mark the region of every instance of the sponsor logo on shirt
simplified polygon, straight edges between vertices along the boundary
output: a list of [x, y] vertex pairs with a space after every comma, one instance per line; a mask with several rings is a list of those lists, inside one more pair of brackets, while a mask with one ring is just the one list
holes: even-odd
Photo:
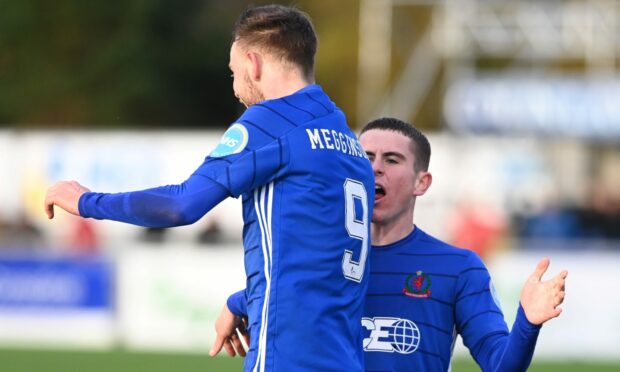
[[225, 132], [216, 148], [210, 153], [210, 157], [223, 157], [241, 152], [247, 145], [249, 136], [246, 127], [239, 123], [235, 123], [229, 127], [227, 131]]
[[419, 328], [413, 321], [406, 319], [387, 317], [382, 317], [368, 318], [364, 317], [362, 320], [362, 325], [366, 330], [370, 331], [369, 337], [363, 339], [364, 352], [384, 352], [404, 354], [410, 354], [416, 351], [419, 345], [421, 337]]
[[420, 298], [425, 298], [431, 296], [431, 280], [429, 275], [421, 271], [417, 271], [416, 273], [408, 276], [405, 282], [405, 287], [403, 290], [403, 292], [406, 296]]

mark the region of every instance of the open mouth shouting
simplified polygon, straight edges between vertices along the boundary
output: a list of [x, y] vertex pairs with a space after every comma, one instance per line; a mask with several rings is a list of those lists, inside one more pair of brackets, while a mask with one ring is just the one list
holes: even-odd
[[386, 194], [385, 190], [382, 185], [378, 184], [376, 184], [375, 187], [375, 202], [379, 201], [380, 200], [385, 197]]

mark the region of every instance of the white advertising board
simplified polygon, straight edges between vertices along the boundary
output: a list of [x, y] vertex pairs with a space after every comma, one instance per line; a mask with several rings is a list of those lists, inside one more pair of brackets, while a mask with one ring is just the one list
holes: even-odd
[[161, 249], [145, 246], [125, 250], [119, 255], [118, 278], [118, 314], [120, 325], [120, 340], [127, 348], [141, 350], [168, 350], [204, 352], [208, 351], [215, 337], [214, 324], [225, 302], [229, 295], [245, 287], [245, 273], [243, 267], [243, 247], [212, 247], [201, 249], [170, 246]]

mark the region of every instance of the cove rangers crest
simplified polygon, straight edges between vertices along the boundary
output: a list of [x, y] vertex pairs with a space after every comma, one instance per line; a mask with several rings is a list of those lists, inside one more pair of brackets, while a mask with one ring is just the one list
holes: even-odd
[[403, 292], [406, 296], [420, 298], [425, 298], [431, 295], [430, 285], [431, 287], [431, 280], [429, 275], [421, 271], [417, 271], [416, 273], [408, 276], [405, 282], [405, 287], [403, 290]]

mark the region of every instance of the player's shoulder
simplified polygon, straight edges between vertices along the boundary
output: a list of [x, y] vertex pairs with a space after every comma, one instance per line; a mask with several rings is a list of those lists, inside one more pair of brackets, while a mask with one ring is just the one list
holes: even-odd
[[274, 99], [266, 100], [249, 107], [238, 120], [240, 123], [271, 134], [278, 137], [298, 127], [326, 116], [334, 112], [338, 109], [318, 85], [310, 85], [290, 95]]
[[299, 121], [304, 122], [310, 121], [330, 114], [339, 109], [335, 104], [319, 85], [315, 84], [311, 84], [297, 91], [290, 95], [276, 99], [265, 101], [261, 104], [266, 107], [278, 112], [289, 115], [293, 118], [299, 119]]
[[481, 259], [476, 252], [469, 249], [455, 246], [433, 236], [416, 227], [419, 231], [417, 240], [421, 243], [424, 248], [437, 254], [441, 254], [452, 257], [456, 264], [457, 263], [461, 270], [465, 270], [472, 268], [485, 267]]
[[[350, 131], [343, 113], [333, 104], [318, 85], [310, 85], [288, 96], [268, 100], [249, 106], [235, 122], [231, 124], [222, 138], [218, 147], [210, 156], [215, 157], [220, 157], [237, 154], [241, 156], [248, 151], [256, 151], [267, 146], [286, 147], [290, 145], [292, 136], [295, 137], [295, 133], [306, 133], [306, 128], [314, 123], [322, 128], [342, 127]], [[349, 135], [354, 138], [352, 131]]]
[[284, 117], [256, 104], [247, 108], [243, 114], [234, 122], [229, 126], [220, 141], [215, 151], [211, 153], [211, 157], [220, 157], [240, 153], [241, 156], [248, 151], [255, 151], [269, 144], [275, 143], [289, 131], [296, 128], [297, 124], [289, 121]]
[[288, 118], [288, 116], [272, 109], [271, 108], [267, 101], [261, 103], [255, 104], [247, 108], [243, 114], [237, 119], [236, 123], [245, 126], [250, 134], [265, 135], [274, 139], [282, 136], [287, 132], [299, 126], [297, 122]]
[[421, 246], [425, 247], [427, 249], [440, 253], [452, 254], [461, 257], [466, 258], [469, 254], [469, 250], [457, 247], [435, 237], [427, 233], [418, 227], [416, 226], [417, 233], [416, 237]]

